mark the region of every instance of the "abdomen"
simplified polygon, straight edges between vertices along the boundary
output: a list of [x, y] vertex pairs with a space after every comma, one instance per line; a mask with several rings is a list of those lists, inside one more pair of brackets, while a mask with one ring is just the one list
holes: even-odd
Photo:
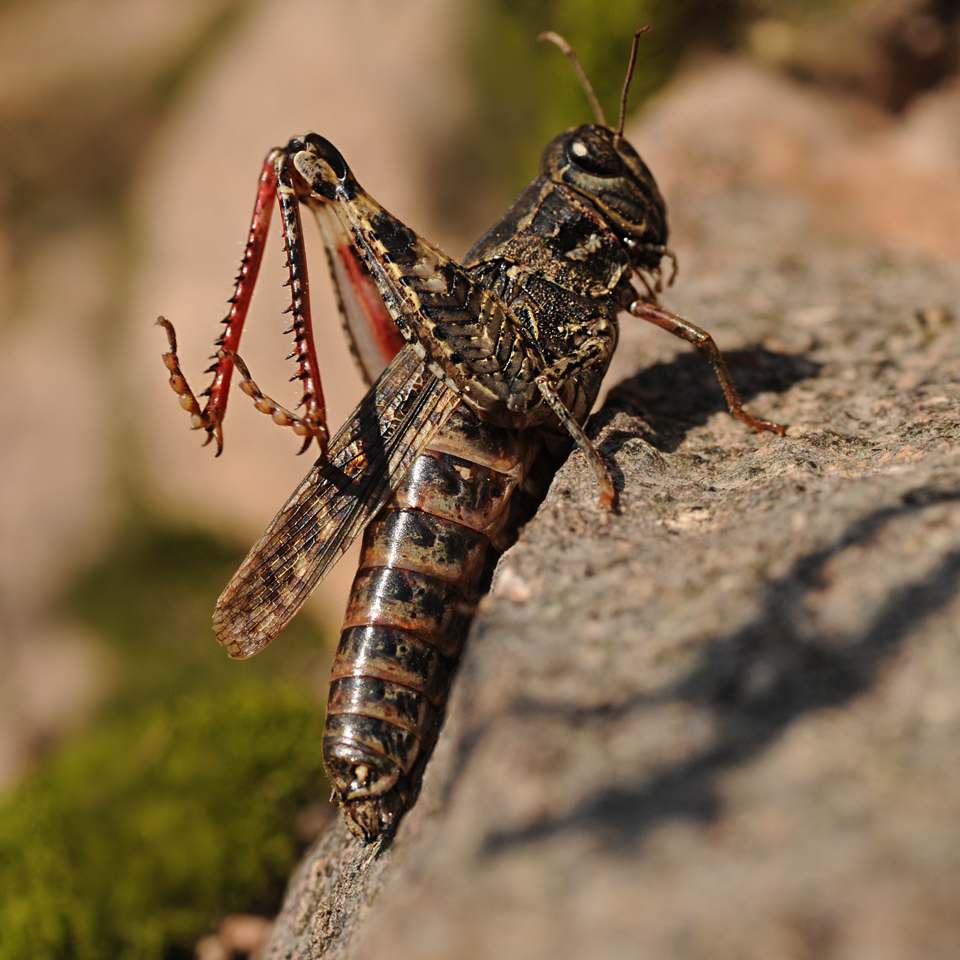
[[523, 496], [513, 497], [537, 451], [537, 432], [496, 429], [483, 424], [466, 407], [460, 407], [417, 461], [390, 500], [368, 526], [333, 668], [323, 743], [324, 762], [351, 831], [368, 841], [391, 826], [414, 798], [422, 770], [436, 738], [450, 684], [475, 607], [496, 557], [516, 523]]

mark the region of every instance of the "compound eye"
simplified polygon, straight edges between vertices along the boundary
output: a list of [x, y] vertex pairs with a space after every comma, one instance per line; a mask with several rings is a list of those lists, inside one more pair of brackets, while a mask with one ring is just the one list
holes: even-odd
[[586, 172], [603, 177], [613, 177], [623, 172], [623, 162], [620, 156], [613, 146], [597, 136], [592, 136], [585, 132], [574, 139], [568, 149], [568, 155], [573, 164]]

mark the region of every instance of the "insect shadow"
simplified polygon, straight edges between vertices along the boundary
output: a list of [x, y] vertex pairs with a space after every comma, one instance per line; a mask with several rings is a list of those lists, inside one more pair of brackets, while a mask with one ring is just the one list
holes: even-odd
[[724, 805], [718, 783], [726, 771], [749, 762], [775, 743], [795, 721], [817, 710], [847, 705], [874, 686], [886, 661], [898, 653], [906, 636], [949, 603], [960, 587], [960, 550], [948, 551], [930, 573], [891, 592], [862, 630], [835, 643], [818, 627], [806, 601], [822, 583], [827, 563], [845, 551], [871, 542], [891, 523], [936, 503], [960, 501], [960, 488], [946, 490], [925, 487], [903, 494], [899, 503], [869, 513], [824, 547], [800, 558], [784, 576], [768, 582], [757, 614], [751, 622], [729, 634], [707, 641], [697, 663], [685, 677], [662, 691], [585, 709], [517, 700], [509, 710], [515, 716], [531, 719], [559, 715], [570, 724], [609, 722], [636, 710], [680, 700], [712, 715], [717, 733], [710, 745], [682, 762], [636, 781], [598, 790], [565, 813], [517, 829], [490, 832], [482, 847], [488, 856], [573, 830], [590, 831], [612, 850], [631, 849], [662, 822], [679, 819], [705, 824], [717, 819]]
[[[700, 356], [681, 352], [671, 361], [657, 363], [620, 382], [611, 389], [599, 417], [616, 409], [641, 417], [650, 428], [651, 434], [644, 437], [662, 452], [673, 452], [680, 446], [691, 427], [704, 424], [715, 413], [728, 410], [719, 382]], [[819, 375], [820, 365], [801, 354], [776, 353], [761, 347], [724, 353], [742, 399], [748, 400], [763, 392], [783, 393], [800, 381]], [[609, 455], [617, 451], [609, 448], [609, 437], [603, 451]]]

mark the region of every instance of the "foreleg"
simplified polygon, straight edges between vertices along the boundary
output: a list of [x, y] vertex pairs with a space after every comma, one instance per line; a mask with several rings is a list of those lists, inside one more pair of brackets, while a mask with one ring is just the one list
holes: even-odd
[[691, 344], [704, 355], [713, 367], [724, 393], [730, 413], [742, 422], [759, 432], [768, 431], [785, 436], [785, 426], [755, 417], [745, 410], [722, 355], [710, 334], [687, 320], [656, 305], [638, 299], [629, 308], [629, 312], [634, 316], [652, 323]]

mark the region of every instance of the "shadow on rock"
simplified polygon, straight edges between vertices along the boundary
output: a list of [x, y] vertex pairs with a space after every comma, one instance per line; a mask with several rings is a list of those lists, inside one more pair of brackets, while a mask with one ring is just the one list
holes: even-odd
[[710, 746], [682, 762], [631, 783], [601, 789], [564, 814], [517, 829], [488, 833], [483, 852], [493, 854], [573, 830], [592, 832], [612, 850], [632, 848], [661, 823], [674, 818], [706, 823], [719, 816], [723, 802], [717, 782], [727, 771], [758, 756], [781, 737], [794, 721], [816, 710], [846, 706], [875, 685], [885, 661], [898, 653], [906, 636], [949, 603], [960, 586], [960, 551], [947, 552], [929, 575], [891, 591], [860, 631], [837, 638], [820, 625], [808, 599], [822, 585], [828, 563], [845, 551], [869, 545], [891, 523], [936, 503], [960, 501], [960, 489], [942, 490], [926, 487], [904, 494], [899, 503], [867, 514], [826, 546], [799, 559], [785, 576], [767, 583], [756, 619], [733, 633], [707, 641], [694, 668], [682, 680], [660, 692], [591, 708], [571, 708], [528, 701], [514, 703], [512, 713], [530, 718], [561, 714], [570, 724], [605, 723], [638, 709], [674, 701], [683, 701], [712, 714], [716, 734]]
[[[618, 409], [640, 417], [651, 427], [654, 437], [649, 439], [660, 451], [671, 452], [678, 449], [690, 427], [704, 424], [714, 414], [728, 409], [721, 387], [711, 367], [702, 356], [692, 353], [682, 353], [669, 362], [658, 363], [619, 383], [610, 392], [600, 414]], [[745, 402], [764, 392], [783, 393], [802, 380], [818, 376], [820, 367], [804, 355], [776, 353], [761, 347], [726, 353], [725, 358], [738, 391]]]

